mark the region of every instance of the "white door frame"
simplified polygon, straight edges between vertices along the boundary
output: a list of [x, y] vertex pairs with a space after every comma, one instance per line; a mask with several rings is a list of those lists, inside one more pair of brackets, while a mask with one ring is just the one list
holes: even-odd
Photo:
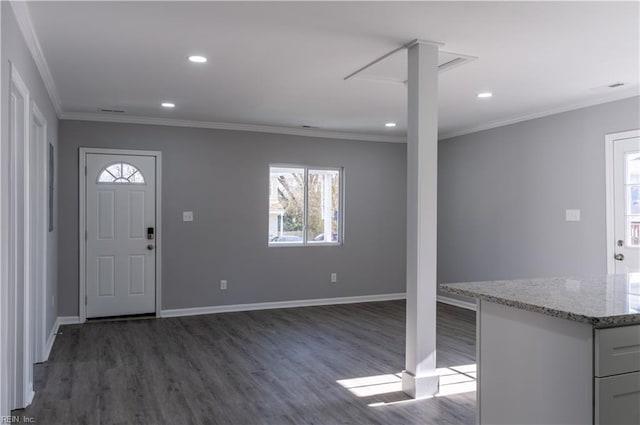
[[[5, 183], [9, 180], [5, 174], [8, 168], [7, 155], [4, 150], [8, 143], [4, 143], [3, 137], [4, 133], [0, 131], [0, 416], [5, 416], [10, 414], [9, 406], [8, 387], [8, 379], [9, 369], [8, 364], [9, 330], [8, 325], [9, 321], [8, 312], [8, 277], [7, 273], [8, 257], [8, 251], [7, 247], [9, 243], [7, 220], [8, 216], [8, 192], [5, 187]], [[0, 66], [0, 121], [6, 107], [5, 102], [5, 95], [6, 91], [2, 69], [4, 67]], [[0, 22], [2, 22], [2, 8], [0, 4]], [[0, 31], [0, 47], [2, 44], [2, 31]]]
[[162, 235], [161, 199], [162, 189], [161, 183], [162, 169], [161, 152], [157, 151], [130, 150], [120, 149], [81, 148], [79, 150], [79, 248], [79, 315], [80, 323], [86, 322], [86, 251], [87, 247], [86, 234], [87, 230], [86, 225], [86, 160], [87, 154], [98, 154], [152, 156], [156, 158], [156, 214], [155, 233], [156, 247], [155, 251], [156, 255], [155, 292], [156, 296], [155, 303], [155, 309], [156, 317], [160, 317], [162, 308], [161, 299], [162, 277], [161, 273], [162, 245], [161, 239]]
[[34, 334], [35, 338], [34, 355], [34, 362], [43, 362], [47, 360], [46, 346], [47, 340], [46, 329], [47, 309], [47, 284], [48, 272], [47, 268], [48, 210], [48, 155], [47, 122], [37, 105], [32, 100], [31, 107], [32, 121], [34, 128], [40, 129], [33, 132], [30, 147], [34, 149], [31, 153], [31, 158], [35, 166], [31, 175], [34, 179], [34, 193], [30, 193], [30, 214], [33, 214], [34, 232], [32, 236], [35, 272], [31, 279], [34, 284], [32, 287], [34, 291]]
[[613, 243], [615, 236], [615, 230], [614, 226], [615, 222], [615, 206], [614, 167], [614, 145], [615, 141], [632, 138], [640, 137], [640, 129], [608, 134], [605, 137], [605, 162], [606, 184], [606, 237], [607, 273], [611, 274], [615, 273], [615, 247]]
[[[16, 88], [23, 100], [23, 122], [13, 124], [23, 126], [23, 148], [21, 162], [16, 157], [16, 140], [9, 140], [10, 148], [8, 160], [10, 164], [9, 187], [9, 243], [12, 247], [9, 252], [9, 288], [10, 342], [13, 349], [10, 354], [10, 364], [13, 368], [13, 374], [10, 378], [13, 385], [10, 389], [9, 398], [13, 407], [25, 407], [30, 404], [34, 396], [33, 387], [33, 358], [32, 354], [33, 344], [32, 332], [33, 322], [32, 318], [33, 310], [31, 303], [31, 287], [32, 283], [30, 269], [33, 260], [31, 254], [31, 225], [30, 220], [25, 219], [26, 214], [19, 218], [18, 204], [19, 199], [17, 194], [21, 192], [23, 197], [22, 204], [25, 213], [29, 207], [30, 183], [30, 147], [31, 107], [29, 89], [12, 62], [10, 65], [10, 85]], [[22, 306], [22, 315], [18, 314], [18, 295], [20, 290], [17, 279], [17, 271], [22, 268], [24, 280], [21, 291], [23, 300]], [[17, 244], [21, 240], [23, 244], [22, 257], [22, 264], [18, 263], [17, 252]], [[23, 220], [23, 231], [20, 235], [17, 230], [19, 219]], [[22, 343], [20, 348], [16, 343], [19, 333], [22, 337]], [[18, 175], [22, 175], [22, 188], [17, 183]], [[21, 367], [18, 369], [18, 361], [21, 357]], [[16, 119], [10, 114], [11, 121]]]

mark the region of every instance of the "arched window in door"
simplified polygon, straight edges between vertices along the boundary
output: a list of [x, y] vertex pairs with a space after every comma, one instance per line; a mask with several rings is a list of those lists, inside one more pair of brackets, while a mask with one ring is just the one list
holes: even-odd
[[110, 184], [108, 183], [123, 184], [145, 184], [145, 179], [141, 172], [133, 165], [123, 162], [118, 162], [110, 165], [104, 168], [99, 174], [98, 183], [103, 183]]

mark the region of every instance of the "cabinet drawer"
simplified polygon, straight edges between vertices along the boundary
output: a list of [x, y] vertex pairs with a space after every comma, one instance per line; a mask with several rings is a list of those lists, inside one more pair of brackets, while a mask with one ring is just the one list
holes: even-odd
[[600, 424], [605, 425], [640, 424], [640, 372], [634, 372], [620, 375], [602, 378], [595, 378], [595, 408], [594, 421], [596, 425]]
[[595, 377], [603, 377], [624, 373], [640, 371], [640, 325], [629, 326], [595, 330]]

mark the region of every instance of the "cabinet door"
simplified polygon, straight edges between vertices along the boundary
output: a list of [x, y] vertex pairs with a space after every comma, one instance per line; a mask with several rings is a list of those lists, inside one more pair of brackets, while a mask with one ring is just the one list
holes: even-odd
[[595, 378], [595, 393], [596, 397], [595, 410], [595, 423], [605, 425], [631, 424], [635, 425], [640, 424], [640, 372], [636, 372], [602, 378]]
[[640, 325], [634, 325], [604, 329], [596, 329], [595, 334], [595, 375], [598, 377], [603, 377], [631, 372], [640, 371]]

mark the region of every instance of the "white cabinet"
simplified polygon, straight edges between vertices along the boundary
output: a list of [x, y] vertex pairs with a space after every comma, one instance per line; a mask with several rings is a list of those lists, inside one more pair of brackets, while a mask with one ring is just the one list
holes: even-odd
[[596, 424], [609, 425], [635, 425], [640, 424], [640, 372], [635, 372], [601, 378], [595, 378], [595, 392], [596, 396], [594, 421]]
[[595, 377], [602, 377], [631, 372], [640, 371], [640, 325], [635, 325], [631, 326], [627, 326], [595, 330]]
[[551, 424], [640, 425], [640, 325], [636, 324], [595, 330], [592, 325], [550, 316], [480, 300], [477, 312], [478, 364], [478, 422], [482, 425], [530, 425]]
[[594, 383], [594, 423], [598, 425], [640, 424], [640, 325], [595, 330]]

